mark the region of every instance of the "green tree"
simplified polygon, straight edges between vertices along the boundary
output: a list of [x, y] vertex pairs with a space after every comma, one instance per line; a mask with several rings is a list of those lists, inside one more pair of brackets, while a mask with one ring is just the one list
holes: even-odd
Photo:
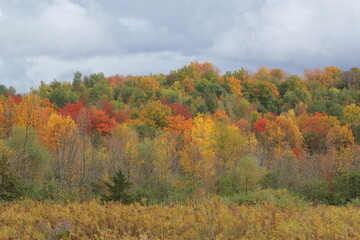
[[87, 88], [91, 88], [93, 87], [95, 83], [99, 82], [105, 79], [105, 77], [103, 73], [95, 73], [88, 76], [84, 76], [83, 79], [84, 83]]
[[309, 101], [309, 98], [310, 94], [306, 89], [302, 88], [298, 88], [293, 90], [288, 90], [285, 94], [283, 98], [284, 102], [288, 104], [290, 108], [294, 108], [295, 106], [301, 102], [305, 103]]
[[70, 86], [62, 86], [64, 87], [60, 87], [53, 90], [51, 92], [49, 95], [49, 99], [51, 102], [52, 103], [56, 105], [60, 108], [64, 107], [67, 103], [74, 103], [78, 101], [79, 100], [79, 96], [74, 92], [71, 90]]
[[324, 100], [315, 100], [317, 101], [313, 101], [310, 105], [308, 109], [309, 114], [310, 113], [314, 113], [317, 112], [322, 113], [326, 112], [326, 101]]
[[82, 82], [82, 73], [78, 71], [74, 73], [74, 75], [72, 85], [74, 89], [75, 89], [79, 88]]
[[0, 95], [5, 95], [7, 93], [11, 93], [9, 94], [15, 95], [16, 93], [15, 87], [14, 89], [11, 85], [8, 89], [5, 85], [1, 84], [0, 85]]
[[52, 104], [53, 104], [61, 108], [67, 104], [68, 103], [74, 103], [78, 101], [79, 97], [77, 93], [73, 91], [73, 86], [70, 84], [66, 82], [61, 83], [55, 80], [49, 84], [45, 84], [44, 82], [41, 82], [41, 86], [39, 88], [39, 96], [42, 98], [48, 98]]
[[337, 104], [334, 104], [327, 109], [326, 112], [330, 116], [335, 116], [339, 119], [342, 119], [343, 113], [343, 109], [345, 108], [341, 105], [336, 103]]
[[88, 101], [92, 103], [100, 101], [106, 101], [104, 100], [110, 101], [114, 99], [114, 92], [112, 88], [110, 86], [110, 82], [106, 79], [101, 79], [94, 83], [87, 93]]
[[239, 160], [236, 166], [228, 171], [227, 173], [220, 177], [219, 182], [220, 187], [219, 192], [224, 195], [229, 195], [234, 193], [238, 193], [243, 191], [247, 194], [249, 190], [253, 190], [259, 185], [259, 181], [261, 177], [262, 173], [262, 169], [257, 162], [257, 159], [251, 155], [247, 155]]
[[269, 111], [276, 112], [278, 107], [278, 101], [279, 93], [277, 90], [277, 86], [270, 82], [257, 81], [253, 80], [248, 80], [250, 81], [244, 81], [242, 91], [244, 95], [250, 102], [254, 103], [258, 103], [265, 107], [267, 111]]
[[45, 177], [48, 172], [50, 168], [50, 155], [48, 151], [42, 146], [40, 144], [35, 131], [30, 127], [27, 131], [25, 127], [20, 127], [18, 126], [13, 129], [11, 138], [7, 139], [7, 144], [10, 149], [14, 151], [11, 161], [12, 166], [15, 172], [25, 180], [29, 181], [40, 180]]
[[261, 168], [258, 163], [256, 158], [254, 156], [248, 155], [241, 159], [238, 164], [237, 169], [239, 185], [243, 191], [247, 194], [249, 190], [253, 190], [254, 189], [258, 186], [261, 176], [262, 172]]

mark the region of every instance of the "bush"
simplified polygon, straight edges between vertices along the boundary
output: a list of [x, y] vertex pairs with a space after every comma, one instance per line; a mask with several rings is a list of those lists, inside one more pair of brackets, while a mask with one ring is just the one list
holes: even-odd
[[17, 199], [21, 197], [25, 194], [24, 188], [20, 178], [16, 175], [10, 169], [9, 158], [10, 150], [5, 146], [4, 142], [0, 141], [0, 201], [9, 201]]
[[134, 200], [137, 202], [144, 202], [146, 199], [146, 204], [150, 205], [157, 204], [166, 204], [183, 203], [187, 201], [185, 200], [191, 199], [191, 190], [188, 186], [180, 189], [177, 189], [172, 182], [166, 181], [153, 181], [138, 187], [134, 191]]
[[354, 199], [359, 198], [360, 198], [360, 174], [356, 173], [347, 173], [349, 174], [342, 175], [336, 178], [335, 178], [332, 191], [332, 202], [330, 202], [330, 204], [341, 205], [347, 204], [349, 202]]
[[62, 202], [74, 202], [79, 199], [79, 192], [74, 189], [70, 189], [62, 188], [59, 184], [59, 183], [53, 180], [51, 180], [44, 183], [45, 184], [40, 184], [36, 182], [32, 182], [25, 184], [26, 192], [26, 197], [36, 200], [40, 201], [51, 200]]
[[360, 197], [360, 174], [356, 173], [349, 173], [347, 174], [341, 175], [335, 178], [332, 185], [330, 185], [325, 181], [310, 181], [306, 183], [299, 189], [299, 193], [306, 197], [306, 199], [310, 200], [316, 203], [319, 203], [335, 205], [345, 205], [355, 199]]
[[20, 179], [14, 176], [5, 176], [7, 177], [0, 176], [0, 201], [10, 201], [15, 200], [25, 195], [25, 190], [23, 186], [23, 184]]
[[354, 198], [356, 199], [351, 199], [353, 200], [349, 201], [347, 205], [350, 206], [352, 206], [360, 208], [360, 198]]
[[240, 192], [240, 188], [237, 183], [236, 185], [237, 176], [234, 174], [225, 174], [221, 176], [218, 181], [218, 193], [222, 196], [230, 196], [234, 194], [236, 194]]
[[330, 202], [331, 196], [330, 194], [328, 185], [326, 181], [315, 180], [311, 180], [307, 182], [302, 186], [302, 187], [298, 189], [298, 193], [306, 198], [307, 200], [312, 201], [318, 204], [325, 204]]
[[254, 191], [247, 194], [238, 194], [228, 197], [223, 198], [225, 203], [229, 204], [232, 203], [242, 205], [255, 205], [267, 203], [272, 203], [278, 207], [289, 207], [293, 206], [306, 207], [310, 204], [295, 193], [287, 191], [286, 189], [277, 190], [269, 189], [263, 189], [261, 190]]

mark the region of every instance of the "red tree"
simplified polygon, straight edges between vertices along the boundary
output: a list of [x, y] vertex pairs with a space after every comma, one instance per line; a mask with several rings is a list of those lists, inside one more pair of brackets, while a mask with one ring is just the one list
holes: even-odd
[[14, 103], [17, 105], [21, 103], [22, 99], [20, 95], [13, 95], [9, 92], [5, 92], [7, 93], [5, 94], [8, 98], [9, 99]]
[[71, 103], [66, 104], [63, 108], [58, 110], [59, 114], [63, 116], [70, 116], [77, 122], [79, 115], [82, 111], [84, 109], [83, 104], [81, 101], [79, 101], [73, 104]]
[[269, 131], [268, 126], [267, 128], [268, 120], [264, 118], [259, 118], [257, 122], [256, 121], [254, 125], [253, 129], [254, 127], [254, 132], [257, 133], [263, 134]]
[[181, 104], [176, 102], [174, 103], [166, 105], [171, 108], [174, 116], [179, 115], [181, 115], [186, 119], [192, 118], [192, 114], [190, 110]]
[[117, 125], [116, 121], [108, 116], [105, 112], [101, 110], [97, 110], [91, 114], [90, 125], [91, 130], [95, 131], [105, 136], [110, 134], [111, 130]]
[[114, 118], [116, 114], [115, 113], [115, 109], [114, 105], [107, 101], [105, 101], [101, 103], [101, 110], [105, 112], [110, 118]]

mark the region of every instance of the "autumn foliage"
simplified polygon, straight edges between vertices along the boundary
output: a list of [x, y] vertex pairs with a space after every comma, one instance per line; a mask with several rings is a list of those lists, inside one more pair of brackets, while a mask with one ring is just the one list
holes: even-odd
[[[355, 68], [345, 71], [333, 66], [305, 71], [303, 76], [292, 75], [280, 69], [262, 67], [253, 72], [243, 68], [222, 74], [212, 63], [193, 62], [167, 74], [152, 74], [148, 76], [105, 76], [101, 72], [85, 76], [77, 71], [72, 81], [45, 83], [25, 94], [18, 94], [11, 88], [1, 86], [0, 99], [0, 202], [28, 198], [32, 200], [0, 204], [0, 239], [60, 239], [55, 227], [63, 230], [65, 239], [101, 238], [220, 239], [359, 239], [358, 208], [344, 205], [359, 206], [360, 128], [360, 68]], [[125, 194], [132, 197], [136, 203], [129, 206], [112, 203], [102, 204], [92, 200], [108, 194], [106, 184], [119, 171], [127, 185]], [[262, 200], [276, 192], [282, 201], [269, 203]], [[309, 208], [292, 203], [287, 205], [289, 193]], [[257, 207], [239, 205], [260, 203]], [[339, 205], [344, 207], [329, 207], [320, 204]], [[54, 202], [67, 202], [63, 206]], [[215, 196], [216, 200], [208, 200]]]
[[106, 113], [105, 111], [101, 110], [97, 110], [91, 114], [90, 123], [90, 129], [100, 134], [105, 136], [110, 134], [112, 129], [116, 126], [116, 121], [107, 114]]

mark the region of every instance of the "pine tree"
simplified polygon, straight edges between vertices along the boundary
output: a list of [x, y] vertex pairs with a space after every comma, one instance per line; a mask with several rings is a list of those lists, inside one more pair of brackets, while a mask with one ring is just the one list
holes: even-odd
[[111, 194], [102, 194], [102, 199], [105, 201], [119, 201], [125, 204], [129, 204], [133, 202], [133, 198], [127, 191], [131, 185], [132, 183], [127, 180], [123, 174], [120, 168], [119, 169], [115, 174], [114, 176], [110, 178], [111, 183], [107, 182], [104, 182], [105, 186], [107, 187], [108, 191]]

